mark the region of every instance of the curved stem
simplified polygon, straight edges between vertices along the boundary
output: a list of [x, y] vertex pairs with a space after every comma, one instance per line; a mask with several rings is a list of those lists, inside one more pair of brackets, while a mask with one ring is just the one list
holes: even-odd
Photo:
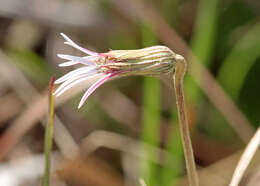
[[180, 55], [176, 55], [176, 61], [175, 72], [173, 77], [174, 81], [174, 85], [176, 98], [176, 102], [178, 111], [178, 115], [180, 124], [180, 127], [184, 152], [186, 165], [189, 184], [191, 186], [199, 186], [198, 177], [196, 170], [196, 166], [195, 164], [192, 146], [190, 136], [186, 113], [184, 100], [183, 81], [186, 70], [186, 66], [187, 66], [185, 59], [181, 56]]

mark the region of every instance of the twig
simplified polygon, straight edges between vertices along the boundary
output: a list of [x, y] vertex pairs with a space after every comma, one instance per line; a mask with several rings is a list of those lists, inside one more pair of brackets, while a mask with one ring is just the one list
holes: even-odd
[[187, 172], [189, 183], [190, 186], [197, 186], [199, 185], [198, 176], [196, 170], [196, 166], [195, 164], [193, 152], [192, 145], [190, 137], [189, 128], [187, 120], [185, 105], [183, 86], [183, 82], [184, 76], [186, 72], [186, 67], [187, 65], [185, 60], [182, 56], [178, 55], [176, 55], [176, 59], [175, 72], [173, 77], [174, 81], [174, 85], [176, 97], [176, 102], [178, 110], [178, 114], [182, 139], [183, 146], [184, 148], [184, 152], [186, 164]]
[[244, 174], [255, 153], [260, 143], [260, 127], [259, 127], [252, 139], [250, 141], [241, 157], [235, 170], [230, 184], [228, 185], [231, 186], [238, 186], [238, 185]]

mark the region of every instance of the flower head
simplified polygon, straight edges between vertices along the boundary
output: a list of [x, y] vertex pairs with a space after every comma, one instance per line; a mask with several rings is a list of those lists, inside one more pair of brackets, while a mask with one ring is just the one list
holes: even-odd
[[102, 75], [102, 77], [93, 84], [84, 94], [79, 104], [78, 109], [82, 106], [91, 93], [92, 93], [101, 85], [107, 81], [113, 78], [122, 76], [135, 75], [158, 75], [163, 73], [167, 73], [172, 71], [174, 66], [176, 54], [171, 51], [168, 47], [162, 46], [154, 46], [141, 49], [133, 50], [111, 50], [105, 53], [97, 53], [81, 47], [75, 43], [68, 37], [62, 33], [61, 34], [65, 40], [65, 44], [69, 45], [81, 51], [88, 55], [83, 57], [74, 56], [62, 54], [58, 54], [58, 57], [69, 61], [60, 64], [59, 66], [63, 67], [72, 66], [77, 64], [81, 64], [83, 66], [68, 73], [55, 81], [55, 84], [61, 84], [54, 93], [57, 97], [77, 84], [83, 81], [98, 75]]

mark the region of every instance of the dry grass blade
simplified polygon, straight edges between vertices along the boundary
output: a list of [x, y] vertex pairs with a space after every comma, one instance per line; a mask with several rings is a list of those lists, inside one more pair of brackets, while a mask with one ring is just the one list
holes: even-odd
[[[6, 131], [1, 137], [0, 143], [2, 147], [0, 151], [0, 159], [2, 159], [9, 151], [21, 138], [27, 132], [39, 121], [42, 119], [47, 112], [47, 108], [48, 98], [47, 94], [40, 95], [30, 82], [26, 78], [21, 72], [16, 69], [11, 65], [10, 60], [4, 53], [0, 51], [0, 74], [3, 78], [13, 89], [18, 95], [28, 106], [10, 126]], [[54, 116], [55, 124], [54, 130], [55, 134], [54, 138], [61, 151], [63, 155], [69, 158], [78, 153], [79, 149], [76, 143], [73, 139], [70, 134], [67, 130], [63, 125], [57, 116]], [[32, 102], [32, 98], [36, 100]], [[63, 142], [66, 141], [66, 144]]]
[[[37, 100], [37, 101], [32, 103], [31, 106], [26, 109], [22, 113], [11, 125], [5, 132], [6, 133], [2, 134], [0, 142], [0, 146], [2, 147], [0, 151], [0, 160], [4, 158], [5, 156], [14, 145], [20, 140], [22, 136], [32, 128], [42, 117], [47, 111], [47, 109], [42, 105], [47, 105], [47, 97], [42, 97]], [[38, 109], [41, 108], [43, 109]]]
[[97, 158], [97, 157], [93, 156], [85, 157], [80, 156], [72, 160], [67, 161], [61, 166], [60, 167], [58, 171], [59, 177], [60, 177], [71, 185], [81, 185], [106, 186], [122, 186], [124, 185], [124, 181], [118, 170], [110, 166], [107, 162]]
[[229, 186], [238, 186], [238, 185], [244, 174], [256, 151], [259, 146], [260, 142], [260, 129], [259, 127], [257, 131], [247, 146], [239, 161], [237, 166], [234, 172], [231, 182]]
[[[105, 147], [110, 149], [119, 150], [126, 154], [130, 154], [136, 157], [145, 158], [140, 147], [145, 146], [146, 149], [149, 149], [149, 153], [150, 152], [159, 156], [153, 157], [152, 156], [150, 160], [161, 165], [168, 162], [167, 161], [171, 158], [171, 155], [166, 151], [162, 149], [158, 148], [155, 147], [146, 143], [143, 143], [135, 140], [129, 137], [115, 133], [99, 130], [101, 131], [95, 131], [90, 134], [85, 138], [83, 139], [81, 143], [81, 147], [86, 154], [89, 155], [91, 154], [98, 149], [102, 147]], [[163, 157], [165, 158], [160, 160], [159, 155]]]
[[22, 110], [22, 103], [17, 97], [17, 96], [12, 93], [0, 97], [0, 125], [1, 127], [4, 123], [6, 121], [12, 118]]
[[[226, 186], [230, 184], [230, 179], [232, 176], [238, 162], [242, 154], [242, 150], [238, 152], [233, 154], [209, 166], [205, 168], [198, 170], [198, 172], [200, 180], [200, 186]], [[255, 156], [252, 161], [248, 168], [248, 171], [252, 171], [256, 170], [256, 166], [254, 165], [259, 165], [260, 163], [260, 151], [258, 150], [255, 155]], [[185, 176], [184, 178], [180, 180], [181, 186], [187, 186], [188, 182], [187, 181], [187, 177]]]

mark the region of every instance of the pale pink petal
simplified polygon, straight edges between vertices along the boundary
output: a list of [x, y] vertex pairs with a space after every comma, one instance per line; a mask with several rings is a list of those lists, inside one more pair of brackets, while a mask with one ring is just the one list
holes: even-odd
[[[81, 62], [75, 61], [69, 61], [59, 64], [60, 67], [66, 67], [75, 65], [81, 63], [79, 64], [90, 65], [96, 65], [94, 61], [95, 61], [97, 57], [93, 56], [84, 56], [86, 57], [81, 57], [85, 60]], [[91, 62], [91, 64], [85, 63], [86, 59], [88, 62]]]
[[69, 62], [60, 63], [59, 66], [62, 67], [72, 66], [78, 64], [78, 62], [72, 61], [67, 61]]
[[80, 57], [76, 56], [61, 54], [57, 54], [57, 56], [63, 59], [69, 60], [75, 62], [80, 63], [86, 65], [96, 65], [96, 63], [92, 60], [94, 59], [90, 60], [87, 58]]
[[[83, 79], [85, 77], [89, 77], [84, 75], [79, 75], [79, 76], [69, 79], [64, 82], [55, 90], [54, 95], [59, 96], [61, 91], [67, 87], [71, 84], [71, 85], [75, 85], [72, 83], [77, 82], [78, 82], [78, 80]], [[80, 82], [82, 81], [79, 81], [79, 83]]]
[[88, 74], [90, 75], [94, 74], [98, 72], [96, 68], [97, 67], [93, 67], [91, 66], [89, 67], [82, 67], [72, 71], [64, 75], [55, 81], [55, 84], [59, 84], [60, 83], [76, 76], [84, 74]]
[[101, 78], [97, 81], [90, 87], [89, 88], [84, 94], [82, 97], [80, 102], [78, 106], [78, 109], [82, 107], [82, 106], [90, 95], [100, 86], [107, 81], [112, 78], [120, 74], [122, 72], [115, 72], [117, 73], [112, 73], [108, 74]]
[[91, 51], [82, 47], [81, 47], [75, 43], [67, 36], [63, 33], [61, 33], [61, 36], [67, 41], [65, 42], [64, 43], [69, 45], [89, 55], [94, 56], [98, 56], [98, 53]]
[[92, 78], [100, 74], [94, 74], [90, 76], [88, 76], [84, 75], [73, 78], [75, 79], [70, 79], [65, 82], [59, 86], [59, 88], [54, 92], [54, 96], [55, 94], [58, 97], [59, 96], [77, 84], [90, 78]]

